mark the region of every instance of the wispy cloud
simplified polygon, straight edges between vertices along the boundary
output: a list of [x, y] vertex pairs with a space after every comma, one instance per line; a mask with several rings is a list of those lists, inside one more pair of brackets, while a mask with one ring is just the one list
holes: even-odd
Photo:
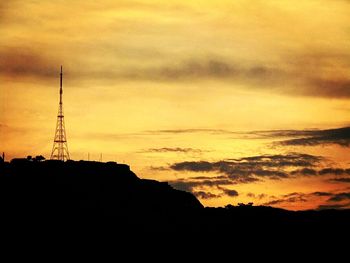
[[[243, 139], [269, 139], [274, 140], [274, 145], [285, 146], [311, 146], [331, 144], [337, 144], [346, 147], [350, 147], [350, 127], [345, 127], [343, 128], [339, 128], [322, 130], [318, 129], [300, 130], [274, 130], [252, 131], [236, 131], [221, 129], [197, 128], [172, 129], [152, 130], [129, 133], [114, 133], [86, 134], [86, 137], [99, 139], [118, 140], [123, 139], [138, 138], [146, 136], [171, 135], [177, 136], [178, 135], [198, 133], [200, 134], [219, 135], [223, 135], [234, 136], [234, 138]], [[143, 151], [156, 152], [182, 152], [191, 151], [198, 152], [204, 150], [188, 147], [184, 148], [178, 147], [163, 147], [159, 148], [154, 148], [146, 149]]]
[[[175, 188], [184, 191], [191, 192], [198, 197], [202, 199], [207, 199], [218, 198], [224, 196], [235, 197], [239, 195], [237, 191], [223, 186], [227, 186], [232, 185], [232, 182], [228, 179], [218, 176], [216, 177], [196, 177], [189, 180], [185, 179], [180, 179], [173, 181], [168, 182]], [[205, 191], [202, 189], [210, 187], [211, 191]], [[218, 193], [213, 194], [213, 190]]]
[[285, 203], [290, 203], [303, 202], [307, 202], [307, 198], [305, 196], [307, 195], [300, 193], [294, 193], [292, 194], [286, 195], [282, 198], [280, 199], [276, 199], [265, 203], [262, 205], [270, 206], [279, 205]]
[[230, 179], [223, 176], [212, 176], [214, 177], [206, 176], [202, 176], [200, 177], [196, 177], [189, 179], [178, 179], [173, 181], [169, 181], [170, 184], [177, 189], [186, 191], [191, 192], [193, 192], [195, 188], [212, 187], [218, 188], [227, 185], [231, 185], [233, 184], [231, 180]]
[[177, 147], [173, 148], [169, 147], [165, 147], [161, 148], [150, 148], [143, 151], [141, 152], [156, 153], [201, 153], [204, 151], [200, 149], [188, 148], [183, 148]]
[[146, 131], [143, 133], [148, 134], [175, 134], [194, 133], [199, 133], [218, 134], [240, 134], [239, 132], [235, 132], [227, 130], [219, 129], [198, 128], [197, 128], [190, 128], [186, 129], [172, 129], [154, 130]]
[[258, 199], [259, 199], [259, 200], [267, 197], [267, 195], [263, 193], [259, 194], [251, 193], [247, 193], [246, 196], [251, 198]]
[[319, 205], [318, 208], [320, 210], [338, 209], [349, 209], [350, 207], [350, 203], [345, 203], [347, 204], [327, 204]]
[[257, 136], [260, 138], [264, 138], [279, 139], [285, 137], [289, 139], [278, 141], [275, 142], [275, 145], [296, 146], [311, 146], [331, 144], [335, 144], [346, 147], [350, 147], [350, 127], [344, 127], [340, 128], [328, 129], [323, 130], [319, 129], [297, 130], [277, 130], [255, 131], [247, 132], [247, 134], [252, 134]]
[[341, 183], [350, 183], [350, 178], [344, 177], [340, 177], [342, 178], [333, 178], [329, 180], [330, 182]]
[[150, 166], [149, 169], [155, 171], [169, 171], [169, 168], [161, 166]]
[[263, 205], [269, 206], [282, 205], [293, 203], [309, 202], [311, 200], [322, 198], [324, 199], [320, 201], [324, 203], [320, 205], [319, 204], [318, 209], [322, 210], [323, 209], [335, 209], [350, 208], [350, 202], [348, 202], [350, 199], [350, 193], [346, 192], [337, 193], [335, 192], [318, 192], [306, 193], [296, 192], [294, 193], [286, 194], [274, 199], [264, 203]]
[[337, 202], [346, 200], [350, 200], [350, 192], [344, 192], [342, 193], [338, 193], [334, 195], [330, 198], [329, 197], [328, 201], [333, 202]]
[[309, 200], [308, 199], [316, 197], [328, 197], [333, 196], [333, 193], [327, 192], [315, 192], [309, 193], [293, 192], [295, 193], [291, 193], [283, 195], [279, 198], [269, 201], [263, 204], [264, 205], [270, 206], [271, 205], [276, 205], [284, 203], [289, 203], [306, 202]]
[[220, 195], [214, 194], [210, 192], [201, 191], [197, 191], [192, 193], [197, 197], [201, 199], [209, 199], [218, 198], [222, 196]]
[[[330, 129], [326, 130], [304, 131], [300, 131], [300, 135], [307, 135], [307, 136], [300, 138], [285, 140], [277, 143], [281, 145], [294, 146], [310, 146], [330, 144], [335, 144], [340, 145], [346, 147], [350, 147], [350, 127], [346, 127], [344, 128]], [[298, 135], [298, 131], [294, 131], [294, 135]]]

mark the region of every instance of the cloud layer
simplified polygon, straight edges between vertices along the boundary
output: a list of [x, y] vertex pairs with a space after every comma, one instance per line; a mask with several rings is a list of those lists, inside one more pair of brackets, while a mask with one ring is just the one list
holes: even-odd
[[[172, 1], [168, 3], [161, 3], [157, 1], [116, 1], [105, 0], [98, 3], [91, 1], [61, 1], [57, 3], [40, 3], [16, 0], [0, 5], [0, 11], [2, 22], [2, 33], [5, 45], [0, 45], [0, 64], [1, 74], [18, 78], [29, 76], [46, 79], [56, 62], [68, 60], [71, 74], [78, 82], [97, 81], [101, 83], [122, 80], [181, 82], [185, 81], [194, 82], [211, 80], [228, 82], [231, 87], [241, 85], [248, 89], [294, 95], [321, 97], [350, 98], [350, 62], [350, 54], [345, 43], [349, 42], [348, 26], [349, 22], [348, 13], [350, 6], [347, 1], [335, 1], [317, 0], [313, 5], [296, 3], [291, 0], [281, 3], [271, 1], [249, 4], [245, 1], [233, 1], [221, 0], [217, 5], [206, 1], [200, 7], [189, 2]], [[329, 10], [322, 9], [324, 5], [329, 6]]]
[[37, 51], [37, 50], [25, 47], [19, 47], [3, 48], [2, 50], [0, 45], [0, 71], [2, 76], [13, 78], [27, 78], [25, 77], [45, 79], [57, 77], [58, 75], [60, 64], [54, 57], [49, 57], [44, 54], [43, 51]]
[[294, 131], [295, 135], [308, 135], [301, 138], [286, 140], [280, 142], [281, 145], [302, 146], [311, 146], [329, 144], [337, 144], [346, 147], [350, 147], [350, 127], [343, 128], [323, 130], [307, 131], [302, 131], [298, 134], [298, 131]]
[[310, 200], [314, 200], [319, 198], [323, 198], [322, 204], [317, 207], [321, 210], [328, 209], [346, 209], [350, 208], [350, 192], [320, 192], [304, 193], [296, 192], [291, 194], [282, 195], [280, 198], [274, 199], [263, 204], [267, 206], [276, 206], [291, 203], [295, 203], [310, 202]]
[[266, 155], [247, 157], [236, 159], [224, 160], [216, 162], [200, 161], [186, 161], [172, 164], [169, 168], [178, 171], [205, 172], [213, 172], [225, 175], [233, 183], [247, 183], [257, 181], [263, 178], [274, 179], [279, 179], [291, 177], [295, 174], [303, 173], [303, 170], [294, 170], [294, 174], [286, 172], [286, 168], [305, 167], [312, 167], [319, 163], [322, 159], [322, 157], [305, 154], [295, 153], [291, 153], [286, 155]]
[[[275, 145], [290, 146], [314, 146], [321, 145], [334, 144], [346, 147], [350, 147], [350, 127], [340, 127], [342, 128], [337, 128], [321, 130], [322, 129], [302, 130], [275, 130], [259, 131], [255, 131], [247, 132], [248, 135], [254, 135], [260, 138], [270, 138], [276, 140]], [[285, 137], [290, 139], [287, 139], [276, 141], [280, 139]]]
[[[235, 196], [235, 192], [227, 191], [227, 187], [232, 185], [253, 183], [258, 181], [275, 180], [294, 179], [302, 177], [316, 177], [335, 176], [328, 180], [335, 183], [349, 183], [350, 169], [329, 167], [323, 168], [319, 168], [320, 163], [325, 159], [319, 156], [297, 153], [291, 153], [284, 155], [264, 155], [245, 157], [237, 159], [230, 159], [216, 162], [200, 161], [188, 161], [176, 163], [169, 166], [170, 170], [200, 173], [209, 173], [209, 175], [177, 179], [169, 182], [172, 186], [178, 189], [194, 193], [199, 191], [196, 189], [212, 189], [205, 192], [209, 193], [218, 191], [222, 193], [210, 197], [207, 194], [206, 198], [217, 198], [225, 195], [230, 196]], [[284, 197], [272, 201], [266, 205], [275, 205], [280, 203], [297, 202], [303, 202], [308, 200], [307, 196], [299, 195], [282, 196]], [[321, 197], [331, 195], [324, 192], [315, 192], [311, 195]], [[249, 197], [261, 199], [267, 196], [265, 194], [257, 195], [250, 193]]]
[[177, 147], [173, 148], [169, 147], [165, 147], [161, 148], [150, 148], [144, 151], [144, 152], [155, 153], [173, 153], [202, 153], [203, 151], [199, 149], [189, 148], [183, 148]]

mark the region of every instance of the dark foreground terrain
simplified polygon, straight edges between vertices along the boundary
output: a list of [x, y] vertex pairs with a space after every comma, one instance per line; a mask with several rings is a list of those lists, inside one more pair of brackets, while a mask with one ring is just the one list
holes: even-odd
[[1, 222], [7, 231], [26, 231], [30, 230], [36, 233], [42, 232], [76, 230], [88, 232], [129, 233], [170, 233], [180, 235], [186, 235], [190, 233], [205, 234], [218, 234], [223, 235], [245, 233], [306, 233], [343, 233], [347, 230], [350, 223], [350, 210], [344, 210], [302, 211], [296, 212], [268, 207], [256, 206], [229, 206], [225, 208], [205, 208], [192, 194], [174, 189], [166, 183], [150, 180], [139, 179], [125, 164], [78, 161], [41, 161], [21, 159], [15, 159], [10, 162], [0, 162], [0, 196]]

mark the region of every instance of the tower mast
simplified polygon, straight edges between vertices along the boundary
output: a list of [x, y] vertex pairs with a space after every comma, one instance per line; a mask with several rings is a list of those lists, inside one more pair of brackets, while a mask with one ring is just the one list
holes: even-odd
[[56, 127], [53, 146], [50, 159], [55, 160], [59, 160], [63, 161], [68, 160], [70, 159], [69, 154], [65, 128], [63, 109], [63, 101], [62, 97], [63, 93], [63, 83], [62, 79], [63, 75], [62, 67], [61, 65], [60, 80], [60, 94], [59, 107], [58, 111]]

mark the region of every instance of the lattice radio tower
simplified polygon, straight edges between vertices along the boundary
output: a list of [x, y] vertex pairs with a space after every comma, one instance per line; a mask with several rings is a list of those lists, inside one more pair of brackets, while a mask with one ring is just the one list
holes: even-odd
[[69, 154], [66, 136], [65, 125], [64, 120], [63, 107], [62, 94], [63, 96], [62, 79], [62, 67], [61, 65], [60, 80], [60, 94], [59, 107], [58, 111], [56, 128], [55, 133], [53, 146], [50, 159], [65, 161], [70, 159]]

